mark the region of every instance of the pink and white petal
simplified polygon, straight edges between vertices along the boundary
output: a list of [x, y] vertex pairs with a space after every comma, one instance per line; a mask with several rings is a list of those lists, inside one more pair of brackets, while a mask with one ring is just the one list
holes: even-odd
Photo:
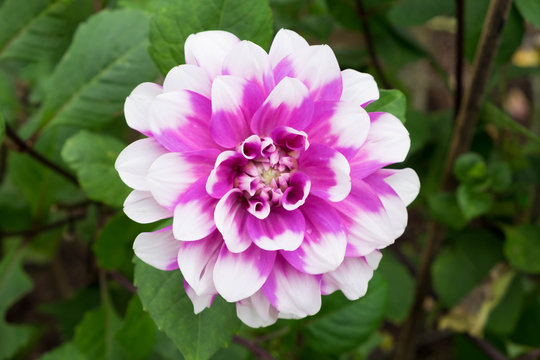
[[178, 269], [177, 257], [182, 241], [176, 240], [173, 235], [171, 225], [165, 228], [157, 231], [140, 233], [135, 240], [133, 245], [133, 249], [137, 257], [146, 263], [160, 270], [173, 270]]
[[211, 149], [206, 150], [202, 150], [179, 153], [168, 153], [163, 155], [153, 162], [148, 172], [147, 179], [148, 184], [154, 198], [159, 204], [172, 211], [177, 203], [180, 196], [194, 183], [200, 179], [208, 176], [218, 155], [219, 151]]
[[251, 130], [255, 133], [261, 135], [269, 135], [272, 130], [279, 126], [289, 126], [302, 131], [311, 121], [314, 109], [313, 101], [306, 86], [300, 80], [289, 77], [284, 77], [270, 93], [260, 108], [255, 113], [251, 121]]
[[206, 293], [202, 295], [197, 295], [193, 289], [189, 285], [185, 280], [184, 283], [184, 288], [194, 307], [194, 314], [198, 314], [207, 308], [210, 308], [217, 294], [218, 293]]
[[249, 235], [254, 243], [260, 248], [268, 251], [283, 250], [291, 251], [297, 249], [300, 245], [304, 237], [305, 225], [305, 221], [303, 215], [298, 209], [290, 211], [284, 209], [280, 207], [274, 207], [267, 218], [261, 220], [251, 216], [247, 218], [247, 228]]
[[258, 84], [236, 76], [230, 75], [224, 75], [216, 78], [213, 83], [212, 88], [212, 117], [210, 123], [210, 134], [216, 143], [226, 148], [231, 148], [235, 147], [248, 137], [252, 135], [249, 126], [252, 116], [264, 101], [264, 95], [262, 90]]
[[278, 63], [285, 57], [292, 53], [295, 50], [309, 47], [308, 43], [305, 39], [295, 32], [290, 30], [284, 29], [280, 29], [275, 36], [271, 45], [269, 52], [269, 56], [272, 67], [275, 68]]
[[346, 69], [341, 72], [343, 84], [343, 91], [341, 97], [341, 101], [351, 102], [360, 105], [365, 106], [371, 102], [379, 99], [379, 92], [378, 87], [374, 79], [370, 74], [364, 73], [351, 69]]
[[206, 185], [206, 190], [209, 195], [219, 199], [222, 197], [233, 188], [233, 180], [236, 176], [237, 172], [237, 168], [247, 164], [247, 159], [241, 154], [235, 151], [228, 150], [219, 154], [216, 160], [214, 167], [209, 176]]
[[370, 131], [364, 144], [355, 157], [351, 162], [351, 176], [360, 179], [385, 166], [404, 161], [410, 148], [410, 142], [409, 133], [399, 119], [392, 114], [380, 112], [369, 113], [371, 121]]
[[335, 209], [340, 213], [342, 220], [348, 231], [348, 243], [346, 252], [346, 256], [363, 256], [377, 249], [383, 248], [393, 243], [396, 237], [391, 222], [383, 204], [377, 195], [370, 186], [360, 179], [354, 181], [349, 196], [344, 200], [338, 203], [333, 204]]
[[235, 302], [251, 296], [259, 290], [266, 281], [273, 267], [276, 255], [276, 253], [263, 250], [253, 245], [243, 252], [239, 253], [235, 253], [229, 252], [225, 244], [222, 247], [213, 271], [213, 277], [215, 286], [218, 292], [223, 298], [229, 302]]
[[179, 90], [158, 95], [152, 103], [149, 109], [149, 114], [150, 128], [155, 139], [159, 141], [162, 145], [170, 151], [177, 152], [201, 149], [216, 148], [216, 144], [209, 135], [209, 125], [211, 114], [211, 104], [209, 99], [192, 91], [186, 90]]
[[173, 227], [173, 231], [175, 238], [185, 241], [193, 241], [201, 239], [212, 233], [216, 227], [214, 220], [214, 210], [218, 200], [208, 195], [205, 188], [206, 182], [206, 178], [202, 178], [195, 183], [180, 197], [174, 210]]
[[378, 250], [376, 250], [364, 256], [364, 258], [370, 267], [375, 271], [378, 267], [382, 258], [382, 253]]
[[279, 126], [274, 129], [271, 133], [271, 137], [273, 140], [274, 144], [279, 145], [288, 150], [295, 151], [299, 150], [302, 151], [306, 150], [309, 146], [308, 136], [305, 132], [297, 130], [291, 127], [287, 126]]
[[127, 124], [132, 128], [148, 136], [151, 136], [150, 127], [148, 117], [148, 110], [155, 97], [162, 93], [162, 88], [160, 85], [148, 82], [144, 82], [137, 86], [126, 99], [124, 106], [124, 112]]
[[352, 159], [362, 146], [367, 138], [370, 127], [370, 119], [368, 113], [361, 107], [353, 103], [340, 101], [342, 102], [317, 102], [315, 106], [315, 115], [313, 121], [306, 130], [312, 143], [318, 143], [327, 145], [339, 151], [345, 155], [347, 159]]
[[298, 160], [299, 171], [301, 171], [308, 175], [311, 181], [311, 193], [324, 199], [334, 202], [339, 202], [346, 198], [351, 189], [351, 180], [349, 163], [343, 154], [325, 145], [319, 144], [312, 144], [306, 151], [302, 153]]
[[263, 293], [270, 302], [280, 313], [279, 317], [296, 318], [302, 318], [309, 315], [313, 315], [318, 312], [321, 306], [320, 283], [320, 276], [307, 274], [297, 270], [285, 261], [281, 256], [277, 256], [273, 269], [262, 289]]
[[293, 266], [300, 271], [309, 274], [320, 274], [334, 270], [342, 263], [345, 255], [347, 244], [347, 235], [339, 215], [327, 202], [314, 196], [308, 198], [306, 205], [301, 208], [303, 214], [306, 222], [305, 238], [299, 248], [294, 251], [281, 251], [281, 255]]
[[221, 74], [223, 61], [230, 52], [240, 41], [236, 36], [226, 31], [212, 30], [189, 35], [185, 42], [184, 49], [186, 64], [190, 64], [198, 66], [205, 70], [211, 79]]
[[213, 278], [213, 271], [221, 246], [223, 242], [219, 232], [216, 231], [205, 238], [198, 241], [183, 242], [179, 250], [177, 261], [185, 281], [192, 287], [196, 294], [201, 295], [207, 293], [216, 293]]
[[147, 174], [152, 163], [163, 154], [167, 153], [167, 150], [160, 145], [157, 141], [151, 138], [145, 138], [136, 141], [130, 144], [125, 148], [121, 152], [118, 156], [115, 163], [115, 168], [118, 172], [120, 177], [125, 184], [132, 188], [139, 190], [147, 191], [150, 189], [146, 179]]
[[321, 101], [325, 100], [336, 101], [340, 99], [342, 91], [342, 85], [341, 72], [336, 58], [330, 47], [326, 45], [317, 45], [295, 50], [281, 61], [274, 69], [274, 77], [276, 82], [280, 82], [286, 76], [299, 79], [306, 85], [309, 90], [314, 101]]
[[250, 215], [247, 211], [247, 204], [241, 190], [237, 189], [231, 189], [225, 196], [220, 199], [215, 208], [214, 217], [214, 221], [218, 230], [222, 234], [225, 244], [230, 252], [237, 253], [245, 251], [250, 246], [252, 242], [247, 230], [246, 220]]
[[414, 170], [410, 168], [403, 169], [381, 169], [380, 171], [385, 178], [385, 182], [389, 184], [392, 188], [399, 196], [406, 206], [412, 203], [417, 196], [420, 189], [420, 181], [418, 176]]
[[236, 303], [237, 315], [243, 323], [253, 328], [270, 326], [276, 322], [278, 317], [278, 312], [270, 303], [261, 290], [259, 290], [253, 295]]
[[189, 90], [199, 94], [207, 98], [210, 98], [211, 92], [211, 81], [206, 72], [201, 68], [197, 66], [189, 64], [182, 64], [171, 69], [166, 76], [163, 83], [163, 92], [170, 92], [184, 90]]
[[134, 190], [126, 198], [123, 205], [123, 211], [129, 218], [136, 222], [145, 224], [172, 217], [172, 212], [166, 209], [157, 203], [149, 191], [144, 191]]
[[222, 72], [225, 75], [234, 75], [258, 84], [263, 89], [266, 94], [270, 92], [274, 86], [273, 74], [268, 55], [264, 49], [252, 42], [244, 40], [234, 46], [223, 61]]
[[322, 276], [321, 289], [323, 294], [329, 294], [337, 290], [341, 290], [346, 297], [351, 300], [356, 300], [366, 294], [369, 282], [373, 275], [373, 269], [369, 264], [364, 257], [357, 257], [353, 258], [347, 257], [343, 262], [336, 270], [326, 273]]
[[311, 186], [311, 181], [307, 175], [298, 171], [290, 176], [289, 183], [290, 187], [285, 190], [282, 197], [282, 204], [283, 208], [290, 211], [298, 208], [304, 204], [310, 192]]
[[405, 204], [391, 186], [386, 183], [384, 177], [380, 172], [380, 170], [363, 179], [379, 197], [384, 207], [394, 231], [394, 235], [396, 238], [402, 235], [407, 224], [408, 216]]

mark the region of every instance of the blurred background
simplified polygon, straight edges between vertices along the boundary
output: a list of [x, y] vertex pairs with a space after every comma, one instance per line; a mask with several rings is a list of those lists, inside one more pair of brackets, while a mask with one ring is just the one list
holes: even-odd
[[[472, 127], [472, 144], [451, 164], [451, 173], [445, 176], [444, 169], [458, 108], [474, 73], [473, 64], [490, 0], [228, 0], [103, 0], [0, 0], [0, 314], [0, 359], [179, 359], [183, 358], [250, 359], [393, 359], [540, 359], [540, 0], [516, 0], [512, 4], [484, 91], [484, 97]], [[183, 62], [183, 42], [190, 32], [224, 27], [267, 48], [274, 32], [283, 27], [297, 31], [312, 44], [325, 43], [333, 48], [342, 69], [351, 68], [372, 74], [384, 91], [375, 108], [394, 113], [405, 123], [413, 144], [404, 166], [416, 169], [422, 184], [420, 196], [409, 208], [409, 227], [396, 244], [383, 251], [384, 257], [365, 297], [350, 303], [340, 293], [324, 297], [320, 314], [300, 321], [281, 320], [269, 328], [256, 330], [233, 325], [228, 342], [212, 343], [212, 325], [194, 327], [208, 336], [207, 355], [187, 356], [174, 335], [144, 311], [133, 284], [132, 242], [137, 234], [155, 227], [133, 223], [120, 210], [129, 189], [120, 181], [113, 167], [116, 155], [138, 135], [127, 127], [123, 118], [123, 100], [142, 81], [161, 82], [169, 67]], [[216, 11], [226, 14], [217, 24], [212, 18]], [[201, 319], [190, 314], [190, 326]], [[413, 353], [407, 357], [402, 351], [408, 347]], [[429, 267], [422, 269], [421, 262], [427, 259]], [[414, 296], [420, 280], [424, 285]], [[426, 255], [426, 246], [435, 249]]]

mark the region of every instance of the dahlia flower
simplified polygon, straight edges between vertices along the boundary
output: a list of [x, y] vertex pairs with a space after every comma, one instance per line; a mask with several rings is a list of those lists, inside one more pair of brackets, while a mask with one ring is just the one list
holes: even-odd
[[144, 224], [172, 217], [172, 225], [154, 232], [140, 233], [133, 245], [136, 256], [157, 269], [182, 271], [186, 291], [197, 314], [211, 305], [216, 295], [236, 304], [238, 318], [251, 327], [269, 326], [279, 318], [302, 318], [317, 313], [321, 305], [321, 296], [340, 290], [352, 301], [366, 294], [368, 283], [382, 256], [379, 250], [391, 244], [403, 233], [407, 220], [406, 206], [413, 201], [419, 190], [419, 179], [412, 169], [382, 169], [387, 165], [404, 161], [410, 145], [409, 135], [399, 119], [388, 113], [369, 113], [363, 108], [380, 96], [373, 76], [349, 69], [341, 71], [334, 54], [328, 45], [310, 46], [300, 35], [288, 30], [279, 30], [268, 53], [252, 42], [239, 40], [235, 35], [222, 31], [210, 31], [189, 35], [184, 46], [186, 64], [175, 67], [166, 75], [163, 86], [146, 82], [136, 87], [124, 103], [127, 125], [147, 136], [125, 147], [115, 163], [121, 179], [134, 189], [124, 202], [124, 212], [133, 220]]

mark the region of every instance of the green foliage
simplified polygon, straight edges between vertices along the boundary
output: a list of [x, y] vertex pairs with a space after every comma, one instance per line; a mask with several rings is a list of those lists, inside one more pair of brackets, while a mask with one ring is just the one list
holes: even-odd
[[349, 350], [367, 339], [380, 324], [386, 311], [388, 302], [388, 286], [384, 278], [376, 274], [370, 282], [365, 296], [353, 302], [349, 301], [342, 294], [335, 294], [323, 299], [324, 312], [316, 318], [308, 322], [306, 329], [307, 340], [313, 349], [325, 353], [338, 353]]
[[229, 344], [240, 323], [236, 315], [235, 305], [227, 303], [220, 298], [216, 298], [211, 308], [197, 315], [193, 314], [193, 305], [183, 289], [181, 276], [179, 271], [168, 272], [157, 270], [137, 259], [135, 259], [135, 284], [144, 309], [148, 312], [160, 330], [164, 331], [173, 341], [180, 350], [186, 360], [199, 359], [208, 359], [220, 348]]
[[114, 163], [119, 153], [125, 146], [123, 143], [109, 136], [90, 132], [83, 130], [67, 140], [62, 150], [62, 158], [76, 172], [82, 188], [87, 194], [89, 198], [97, 201], [101, 201], [109, 205], [120, 207], [130, 190], [123, 184], [114, 168]]
[[540, 262], [537, 260], [540, 259], [540, 227], [538, 226], [528, 224], [514, 227], [506, 227], [505, 230], [506, 239], [504, 249], [505, 255], [512, 265], [518, 269], [530, 273], [540, 273]]
[[369, 112], [387, 112], [392, 114], [405, 123], [406, 101], [405, 96], [401, 91], [397, 90], [380, 90], [380, 96], [379, 100], [368, 105], [365, 109]]
[[[51, 125], [67, 125], [86, 128], [94, 128], [113, 119], [121, 114], [126, 97], [136, 85], [142, 82], [152, 80], [156, 77], [157, 73], [146, 51], [148, 44], [148, 15], [143, 12], [126, 9], [113, 11], [106, 10], [93, 17], [87, 22], [79, 27], [71, 45], [66, 54], [58, 65], [48, 81], [47, 91], [44, 102], [39, 112], [40, 126]], [[110, 41], [103, 41], [106, 37]]]
[[237, 0], [222, 1], [218, 0], [203, 0], [194, 2], [189, 0], [162, 0], [151, 23], [150, 30], [150, 46], [149, 51], [161, 72], [165, 74], [174, 66], [184, 63], [184, 42], [190, 34], [210, 29], [217, 30], [225, 30], [233, 33], [243, 40], [250, 40], [265, 48], [269, 47], [272, 36], [272, 14], [266, 0], [255, 0], [251, 1]]
[[436, 16], [443, 15], [453, 15], [455, 5], [453, 1], [449, 0], [434, 1], [412, 0], [402, 0], [397, 2], [395, 6], [389, 11], [389, 18], [394, 24], [404, 26], [421, 25]]
[[540, 28], [540, 3], [536, 0], [516, 0], [516, 4], [518, 9], [523, 17], [533, 25], [537, 28]]
[[76, 346], [71, 343], [65, 343], [65, 344], [49, 352], [40, 359], [43, 360], [86, 360], [85, 356], [78, 350]]
[[391, 252], [385, 251], [377, 272], [382, 274], [388, 284], [388, 290], [389, 294], [388, 307], [386, 317], [391, 321], [395, 323], [402, 323], [406, 318], [409, 312], [413, 302], [414, 290], [414, 279], [403, 264], [393, 256]]
[[122, 345], [128, 354], [130, 359], [144, 359], [148, 357], [153, 350], [156, 338], [156, 328], [148, 313], [144, 312], [140, 300], [135, 296], [130, 302], [127, 311], [126, 317], [124, 323], [116, 335], [115, 338], [118, 343]]

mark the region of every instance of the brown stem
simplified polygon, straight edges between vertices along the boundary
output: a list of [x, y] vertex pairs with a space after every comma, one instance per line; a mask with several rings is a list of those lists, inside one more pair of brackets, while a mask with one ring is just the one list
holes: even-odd
[[19, 137], [17, 133], [9, 126], [11, 125], [6, 124], [6, 134], [15, 144], [20, 152], [24, 152], [28, 154], [32, 157], [60, 175], [77, 186], [79, 185], [77, 178], [56, 164], [52, 162], [36, 151], [23, 140]]
[[116, 270], [112, 270], [107, 273], [120, 285], [125, 289], [132, 294], [136, 294], [137, 293], [137, 289], [129, 280]]
[[[484, 25], [479, 45], [476, 52], [471, 81], [459, 109], [442, 177], [442, 188], [447, 189], [451, 186], [453, 179], [451, 175], [451, 170], [457, 157], [469, 149], [472, 140], [481, 103], [499, 45], [503, 28], [511, 6], [512, 0], [492, 0]], [[422, 253], [416, 280], [415, 299], [413, 306], [408, 318], [403, 326], [398, 338], [396, 349], [395, 359], [402, 360], [415, 359], [416, 341], [415, 335], [420, 333], [424, 322], [423, 302], [429, 291], [429, 276], [431, 265], [444, 237], [444, 228], [432, 219], [428, 224], [426, 239]]]
[[454, 104], [454, 116], [457, 116], [460, 107], [463, 94], [463, 64], [464, 32], [465, 28], [464, 19], [464, 0], [456, 0], [456, 11], [457, 25], [455, 41], [455, 76], [456, 84]]
[[536, 348], [523, 355], [516, 359], [519, 360], [534, 360], [539, 358], [540, 356], [540, 348]]
[[243, 346], [249, 350], [257, 359], [261, 359], [274, 360], [274, 358], [268, 351], [247, 339], [243, 338], [239, 336], [235, 335], [233, 338], [233, 342]]
[[370, 29], [368, 19], [368, 15], [362, 0], [356, 0], [356, 5], [358, 16], [360, 19], [363, 29], [362, 33], [366, 44], [370, 60], [384, 88], [388, 89], [392, 88], [385, 76], [376, 53], [371, 32]]
[[47, 224], [40, 227], [36, 227], [34, 228], [15, 231], [0, 232], [0, 236], [10, 237], [11, 236], [26, 236], [31, 237], [41, 232], [53, 230], [81, 219], [85, 217], [87, 213], [80, 213], [78, 214], [72, 215], [64, 219]]
[[508, 360], [508, 358], [492, 345], [490, 343], [483, 339], [471, 336], [467, 337], [473, 342], [487, 355], [492, 359], [495, 360]]

